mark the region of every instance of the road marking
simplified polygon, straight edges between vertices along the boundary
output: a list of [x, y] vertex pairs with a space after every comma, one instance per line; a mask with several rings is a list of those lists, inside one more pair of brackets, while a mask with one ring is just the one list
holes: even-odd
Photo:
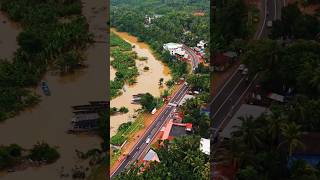
[[220, 107], [218, 109], [212, 116], [212, 119], [214, 119], [214, 116], [220, 111], [223, 106], [229, 99], [234, 92], [239, 86], [244, 79], [243, 77], [237, 84], [236, 86], [231, 92], [228, 96], [224, 101]]
[[260, 39], [260, 38], [265, 26], [267, 13], [267, 0], [265, 0], [265, 7], [264, 14], [265, 12], [264, 17], [263, 24], [261, 29], [259, 33], [258, 32], [258, 37], [256, 38]]
[[[153, 125], [154, 122], [155, 124], [155, 121], [158, 121], [159, 123], [158, 118], [160, 118], [161, 115], [163, 115], [163, 110], [155, 119], [155, 120], [147, 129], [142, 136], [143, 137], [144, 137]], [[115, 174], [125, 161], [125, 159], [124, 159], [115, 170], [111, 173], [110, 177], [113, 178], [111, 177]], [[131, 154], [135, 149], [137, 145], [141, 143], [144, 138], [141, 138], [134, 146], [128, 154]], [[179, 98], [179, 93], [180, 95], [182, 91], [183, 92], [187, 86], [183, 85], [183, 86], [174, 97], [177, 97], [177, 94]], [[129, 164], [131, 163], [127, 163], [127, 165], [125, 167]], [[168, 110], [167, 107], [166, 110]]]
[[[258, 75], [257, 73], [250, 83], [246, 89], [241, 95], [234, 105], [235, 108], [239, 102], [240, 102], [244, 95], [248, 90], [254, 81], [254, 79], [255, 81]], [[222, 121], [218, 127], [217, 126], [218, 131], [216, 131], [213, 137], [214, 139], [216, 135], [216, 134], [219, 130], [223, 124], [225, 120], [226, 120], [228, 116], [226, 116]]]
[[215, 100], [221, 93], [227, 84], [228, 84], [238, 71], [238, 69], [237, 69], [226, 82], [223, 86], [219, 91], [217, 94], [209, 104], [210, 107], [211, 105]]
[[278, 19], [277, 18], [277, 13], [278, 9], [277, 8], [277, 2], [278, 1], [274, 0], [274, 9], [275, 7], [274, 14], [274, 20]]
[[[140, 159], [143, 154], [143, 152], [144, 152], [150, 149], [151, 143], [147, 144], [147, 145], [141, 153], [137, 159]], [[155, 134], [159, 134], [158, 133], [161, 129], [162, 126], [166, 123], [168, 119], [169, 119], [171, 118], [166, 118], [161, 125]], [[157, 137], [155, 136], [153, 136], [150, 141], [151, 142]], [[186, 90], [183, 94], [185, 95], [187, 91]], [[170, 114], [173, 110], [172, 108], [170, 111]], [[180, 98], [179, 102], [183, 99], [181, 98]]]

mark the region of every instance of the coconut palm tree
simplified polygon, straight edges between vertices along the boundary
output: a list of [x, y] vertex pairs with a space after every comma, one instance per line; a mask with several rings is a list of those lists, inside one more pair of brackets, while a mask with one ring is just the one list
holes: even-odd
[[270, 144], [272, 149], [278, 145], [279, 143], [279, 139], [281, 131], [281, 128], [284, 122], [285, 122], [285, 118], [283, 117], [281, 109], [275, 108], [274, 109], [271, 115], [267, 116], [266, 117], [266, 127], [267, 133], [271, 138], [271, 142]]
[[304, 145], [300, 140], [301, 134], [300, 130], [301, 126], [296, 124], [295, 122], [288, 122], [287, 124], [283, 124], [281, 128], [281, 133], [284, 138], [284, 139], [279, 145], [279, 147], [286, 145], [288, 149], [289, 156], [293, 156], [292, 155], [295, 149], [299, 147], [303, 147], [304, 149]]
[[256, 124], [253, 117], [251, 116], [247, 116], [243, 117], [239, 117], [239, 120], [243, 123], [239, 126], [234, 126], [237, 130], [232, 134], [237, 135], [242, 138], [243, 141], [250, 149], [255, 150], [260, 144], [261, 146], [260, 136], [262, 132], [261, 129], [257, 128]]

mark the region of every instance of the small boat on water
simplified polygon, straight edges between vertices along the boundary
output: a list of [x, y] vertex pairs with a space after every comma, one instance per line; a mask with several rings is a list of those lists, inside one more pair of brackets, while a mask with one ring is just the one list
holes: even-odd
[[50, 89], [49, 91], [48, 83], [45, 81], [41, 81], [41, 88], [43, 92], [46, 96], [50, 96], [51, 94]]

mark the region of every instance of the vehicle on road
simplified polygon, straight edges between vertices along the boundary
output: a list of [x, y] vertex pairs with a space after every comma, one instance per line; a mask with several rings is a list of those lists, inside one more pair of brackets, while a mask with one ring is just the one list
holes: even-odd
[[175, 103], [168, 103], [168, 106], [171, 106], [176, 107], [178, 105]]
[[151, 139], [150, 140], [150, 136], [148, 136], [146, 140], [146, 144], [149, 144]]
[[239, 71], [243, 71], [245, 69], [245, 65], [244, 64], [240, 64], [238, 68]]
[[41, 88], [44, 94], [48, 96], [51, 94], [47, 83], [46, 81], [41, 81]]
[[158, 111], [156, 110], [158, 109], [154, 108], [151, 113], [153, 115]]
[[272, 20], [268, 20], [270, 21], [267, 21], [267, 27], [271, 28], [273, 23], [272, 24]]
[[248, 73], [248, 68], [245, 68], [242, 72], [243, 75], [247, 75]]

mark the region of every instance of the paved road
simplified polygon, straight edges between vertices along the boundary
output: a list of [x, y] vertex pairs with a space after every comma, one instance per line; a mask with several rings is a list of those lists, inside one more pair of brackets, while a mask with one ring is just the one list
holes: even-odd
[[272, 0], [265, 0], [263, 1], [264, 5], [263, 11], [265, 22], [264, 20], [256, 34], [255, 39], [259, 39], [261, 38], [268, 37], [269, 34], [271, 29], [267, 27], [267, 22], [269, 21], [273, 21], [281, 18], [281, 9], [284, 5], [285, 4], [284, 1]]
[[[165, 109], [161, 112], [154, 122], [150, 125], [143, 137], [139, 139], [138, 143], [134, 146], [133, 150], [129, 153], [129, 157], [125, 159], [111, 175], [110, 177], [113, 178], [125, 169], [131, 164], [135, 162], [136, 160], [140, 159], [141, 156], [150, 149], [150, 144], [148, 143], [147, 145], [146, 141], [149, 137], [151, 140], [150, 142], [154, 139], [156, 134], [160, 131], [161, 128], [169, 118], [171, 113], [175, 108], [175, 107], [168, 105], [166, 105]], [[178, 104], [182, 99], [187, 92], [188, 90], [188, 86], [184, 84], [183, 85], [174, 96], [170, 101], [170, 103]]]
[[[221, 89], [218, 93], [209, 104], [211, 111], [211, 119], [214, 121], [212, 126], [215, 133], [214, 132], [213, 140], [217, 134], [217, 130], [221, 128], [224, 122], [230, 114], [234, 109], [239, 101], [238, 101], [247, 90], [250, 83], [245, 80], [246, 76], [241, 74], [242, 73], [236, 70]], [[266, 22], [270, 20], [275, 20], [281, 18], [279, 13], [282, 6], [277, 0], [264, 0], [265, 9], [263, 13], [264, 13], [264, 17], [260, 27], [257, 32], [255, 38], [258, 39], [265, 37], [267, 37], [271, 30], [266, 27]]]
[[[153, 139], [154, 139], [156, 135], [160, 130], [161, 128], [170, 117], [171, 114], [175, 107], [168, 105], [166, 105], [165, 109], [164, 109], [146, 131], [142, 138], [140, 138], [138, 142], [131, 151], [127, 157], [117, 168], [114, 172], [110, 175], [111, 179], [113, 178], [125, 169], [129, 167], [129, 165], [135, 162], [150, 149], [150, 144], [145, 142], [149, 137], [151, 143]], [[169, 102], [170, 103], [178, 104], [182, 99], [188, 90], [188, 86], [184, 84], [183, 85]], [[183, 49], [191, 56], [191, 62], [193, 70], [197, 68], [200, 60], [199, 58], [193, 50], [189, 47], [185, 45], [183, 45]]]
[[189, 47], [185, 45], [183, 45], [183, 49], [191, 56], [192, 62], [192, 69], [193, 71], [197, 68], [200, 61], [199, 56]]

